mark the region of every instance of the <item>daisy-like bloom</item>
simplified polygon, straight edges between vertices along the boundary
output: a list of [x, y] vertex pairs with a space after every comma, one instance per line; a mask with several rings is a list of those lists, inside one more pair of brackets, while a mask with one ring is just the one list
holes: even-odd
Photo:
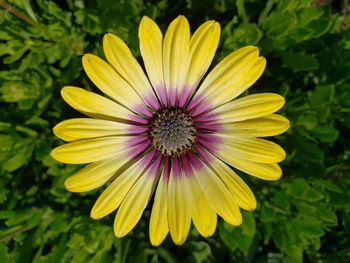
[[159, 245], [169, 232], [174, 242], [180, 245], [186, 240], [192, 221], [199, 233], [206, 238], [216, 230], [217, 214], [232, 225], [240, 225], [242, 221], [240, 209], [253, 210], [256, 206], [255, 197], [249, 188], [230, 166], [256, 177], [268, 180], [280, 179], [282, 173], [278, 163], [285, 159], [285, 152], [278, 144], [257, 137], [273, 136], [288, 130], [289, 120], [274, 113], [284, 105], [284, 98], [274, 93], [255, 94], [233, 100], [252, 85], [264, 71], [266, 60], [260, 56], [258, 47], [248, 46], [235, 51], [223, 60], [200, 82], [210, 65], [219, 42], [220, 26], [216, 21], [206, 21], [191, 36], [188, 21], [184, 16], [180, 16], [171, 22], [164, 37], [155, 22], [144, 16], [139, 27], [140, 49], [147, 76], [125, 43], [118, 37], [112, 34], [105, 34], [103, 41], [103, 49], [108, 62], [92, 54], [86, 54], [82, 59], [84, 70], [91, 80], [108, 98], [80, 88], [69, 86], [62, 89], [62, 97], [70, 106], [92, 118], [76, 118], [63, 121], [54, 127], [55, 135], [68, 143], [57, 147], [51, 153], [52, 157], [61, 162], [73, 164], [90, 163], [85, 167], [66, 179], [65, 186], [71, 192], [84, 192], [109, 184], [92, 207], [91, 217], [97, 220], [118, 209], [113, 227], [116, 237], [122, 237], [132, 230], [139, 220], [154, 192], [154, 200], [150, 218], [149, 230], [150, 240], [153, 245]]

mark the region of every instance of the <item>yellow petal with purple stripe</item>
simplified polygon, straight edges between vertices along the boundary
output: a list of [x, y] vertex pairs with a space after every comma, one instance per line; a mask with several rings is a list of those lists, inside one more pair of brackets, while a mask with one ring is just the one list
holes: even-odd
[[168, 204], [167, 200], [168, 196], [168, 190], [169, 168], [169, 157], [165, 161], [162, 175], [159, 181], [155, 195], [151, 214], [150, 221], [149, 230], [149, 234], [150, 240], [152, 245], [156, 246], [160, 245], [167, 235], [169, 231], [168, 222], [168, 215], [167, 217], [168, 209]]
[[129, 191], [138, 179], [144, 174], [148, 164], [151, 162], [154, 156], [154, 152], [151, 152], [131, 166], [116, 178], [104, 191], [99, 197], [96, 201], [91, 211], [91, 217], [94, 219], [98, 219], [103, 217], [107, 215], [117, 209]]
[[97, 188], [101, 186], [106, 183], [129, 158], [128, 158], [127, 154], [121, 153], [116, 156], [116, 157], [101, 161], [88, 165], [66, 179], [64, 184], [65, 184], [66, 189], [72, 192], [83, 192], [92, 190]]
[[224, 161], [230, 165], [246, 173], [256, 177], [259, 178], [266, 180], [279, 180], [282, 174], [282, 170], [277, 163], [259, 163], [247, 160], [246, 160], [231, 156], [226, 156], [219, 153], [217, 156]]
[[79, 111], [89, 116], [97, 118], [114, 120], [119, 121], [123, 120], [128, 119], [133, 115], [131, 111], [120, 105], [116, 103], [111, 100], [97, 94], [77, 87], [67, 86], [61, 90], [61, 94], [63, 98], [70, 106]]
[[215, 172], [221, 179], [225, 184], [230, 191], [234, 196], [236, 201], [239, 206], [246, 210], [254, 210], [256, 207], [256, 200], [254, 195], [250, 189], [247, 185], [232, 169], [219, 159], [214, 157], [210, 163], [210, 167], [212, 167]]
[[76, 164], [80, 164], [94, 162], [103, 160], [114, 157], [116, 155], [121, 152], [128, 151], [127, 142], [131, 137], [121, 136], [117, 137], [108, 137], [92, 139], [81, 140], [73, 142], [68, 143], [54, 148], [51, 152], [51, 156], [58, 161], [65, 163]]
[[220, 34], [220, 24], [212, 20], [211, 20], [204, 23], [196, 30], [191, 38], [190, 42], [189, 57], [189, 67], [187, 75], [187, 79], [186, 83], [192, 86], [197, 86], [197, 85], [209, 67], [212, 61], [216, 51], [219, 42]]
[[218, 44], [220, 36], [220, 24], [212, 20], [211, 20], [202, 24], [194, 33], [190, 40], [189, 53], [189, 66], [187, 71], [186, 80], [184, 86], [180, 87], [179, 104], [180, 107], [183, 107], [191, 96], [194, 90], [208, 69], [212, 61], [216, 51]]
[[155, 187], [158, 177], [158, 175], [162, 159], [159, 155], [153, 164], [151, 164], [151, 168], [146, 171], [130, 190], [121, 204], [116, 215], [114, 223], [114, 232], [117, 237], [122, 237], [126, 235], [136, 225], [140, 218], [150, 199]]
[[232, 135], [216, 135], [220, 139], [222, 143], [217, 148], [218, 153], [222, 156], [228, 156], [225, 158], [235, 158], [244, 159], [255, 162], [262, 163], [273, 163], [280, 162], [284, 160], [286, 155], [285, 151], [277, 144], [270, 141], [259, 138], [235, 135], [231, 134]]
[[224, 220], [233, 225], [240, 225], [242, 222], [242, 217], [237, 204], [234, 199], [234, 197], [221, 180], [214, 172], [192, 153], [190, 151], [189, 155], [192, 167], [194, 171], [194, 175], [205, 195], [207, 199], [215, 210]]
[[217, 221], [217, 216], [215, 210], [212, 208], [203, 192], [203, 191], [194, 176], [192, 168], [189, 160], [185, 154], [181, 158], [183, 167], [185, 174], [184, 181], [187, 185], [186, 189], [189, 189], [189, 197], [188, 201], [190, 206], [191, 214], [192, 219], [194, 224], [198, 231], [202, 236], [207, 237], [211, 236], [215, 232]]
[[[250, 95], [233, 101], [219, 107], [211, 112], [211, 114], [215, 115], [218, 123], [229, 123], [262, 117], [268, 115], [277, 111], [284, 105], [285, 99], [281, 96], [277, 94], [273, 93], [260, 93], [258, 94]], [[197, 119], [200, 120], [200, 118]]]
[[61, 139], [67, 141], [71, 141], [83, 139], [103, 137], [110, 136], [122, 135], [141, 134], [147, 132], [147, 127], [143, 126], [130, 125], [128, 124], [113, 121], [97, 119], [87, 118], [76, 118], [63, 121], [57, 124], [53, 129], [54, 134]]
[[191, 223], [191, 216], [190, 207], [188, 202], [189, 196], [189, 189], [186, 189], [187, 185], [184, 181], [184, 177], [182, 173], [180, 165], [177, 158], [174, 158], [168, 184], [168, 224], [170, 232], [171, 237], [175, 244], [180, 245], [184, 243], [188, 235]]
[[201, 85], [194, 99], [189, 106], [190, 110], [199, 105], [204, 101], [214, 107], [221, 105], [233, 99], [242, 93], [260, 77], [266, 65], [266, 61], [263, 57], [259, 57], [259, 51], [257, 47], [247, 46], [234, 52], [223, 60], [210, 72]]
[[144, 72], [126, 44], [120, 38], [113, 34], [109, 33], [104, 36], [103, 43], [103, 47], [105, 55], [108, 61], [119, 74], [131, 85], [145, 102], [149, 106], [157, 110], [159, 106], [157, 99], [147, 78]]
[[[236, 122], [221, 124], [217, 127], [215, 131], [222, 133], [229, 136], [230, 134], [236, 135], [240, 135], [258, 137], [262, 137], [278, 135], [284, 132], [290, 128], [290, 123], [288, 119], [280, 115], [276, 114], [271, 114], [266, 116], [258, 118], [250, 119]], [[215, 128], [213, 125], [212, 127], [214, 130]]]
[[140, 50], [148, 76], [154, 88], [164, 85], [163, 72], [162, 49], [163, 38], [162, 33], [157, 25], [153, 20], [146, 16], [144, 16], [140, 22], [139, 31]]
[[85, 54], [82, 60], [83, 67], [86, 73], [94, 84], [103, 92], [119, 103], [136, 112], [142, 114], [146, 116], [151, 117], [152, 115], [149, 111], [146, 106], [133, 88], [106, 62], [100, 58], [94, 55], [90, 54]]
[[163, 47], [163, 60], [164, 80], [167, 92], [169, 97], [169, 101], [171, 106], [175, 106], [177, 102], [178, 97], [182, 88], [184, 87], [186, 79], [186, 74], [188, 66], [189, 47], [190, 37], [190, 30], [189, 25], [187, 20], [184, 16], [180, 15], [174, 20], [170, 24], [167, 30], [164, 38]]
[[204, 237], [208, 237], [213, 235], [215, 231], [217, 223], [217, 215], [215, 211], [210, 204], [207, 199], [199, 185], [196, 179], [191, 179], [190, 177], [189, 181], [191, 192], [192, 197], [191, 201], [191, 216], [194, 224], [199, 233]]

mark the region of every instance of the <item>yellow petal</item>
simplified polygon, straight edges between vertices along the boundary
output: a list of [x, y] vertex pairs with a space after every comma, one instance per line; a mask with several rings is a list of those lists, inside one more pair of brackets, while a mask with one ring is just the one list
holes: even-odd
[[218, 64], [207, 76], [200, 87], [197, 96], [202, 96], [208, 99], [207, 101], [213, 102], [214, 106], [217, 106], [229, 101], [236, 97], [243, 92], [259, 78], [265, 68], [266, 60], [262, 57], [258, 57], [259, 53], [258, 48], [251, 46], [247, 46], [234, 52]]
[[86, 73], [94, 84], [103, 92], [115, 100], [119, 103], [135, 111], [137, 111], [136, 105], [137, 106], [144, 103], [142, 101], [134, 89], [113, 69], [110, 65], [100, 58], [94, 55], [90, 54], [85, 54], [82, 60], [83, 67]]
[[154, 88], [155, 87], [164, 84], [163, 75], [162, 49], [163, 36], [158, 26], [153, 20], [146, 16], [144, 16], [140, 22], [139, 31], [140, 50], [148, 76]]
[[219, 153], [217, 156], [224, 161], [230, 165], [246, 173], [256, 177], [259, 178], [266, 180], [279, 180], [282, 174], [282, 170], [277, 163], [259, 163], [237, 158], [232, 156], [223, 155]]
[[51, 151], [51, 156], [58, 161], [65, 163], [76, 164], [80, 164], [94, 162], [103, 160], [114, 157], [118, 153], [127, 151], [128, 149], [126, 143], [131, 137], [120, 136], [118, 137], [106, 137], [102, 138], [81, 140], [74, 142], [69, 143], [59, 146], [55, 148]]
[[112, 121], [96, 119], [86, 118], [76, 118], [72, 119], [66, 120], [57, 124], [53, 129], [54, 134], [61, 139], [68, 141], [72, 141], [80, 139], [84, 139], [101, 137], [117, 135], [125, 135], [129, 134], [142, 133], [146, 131], [146, 127], [130, 125], [123, 123]]
[[[184, 182], [184, 175], [175, 175], [174, 170], [172, 168], [168, 184], [168, 223], [171, 237], [175, 244], [180, 245], [184, 243], [188, 235], [191, 223], [191, 219], [190, 208], [188, 202], [189, 194], [189, 189], [185, 189], [187, 185]], [[174, 169], [174, 163], [173, 166]]]
[[150, 199], [153, 192], [157, 177], [149, 174], [146, 172], [135, 184], [130, 190], [123, 201], [118, 210], [114, 223], [114, 232], [117, 237], [122, 237], [129, 233], [139, 220]]
[[96, 117], [103, 119], [108, 119], [117, 120], [128, 119], [132, 113], [124, 107], [114, 102], [95, 93], [80, 88], [68, 86], [61, 89], [61, 94], [64, 100], [71, 106], [75, 109], [89, 116]]
[[277, 144], [267, 140], [251, 137], [242, 136], [231, 134], [230, 136], [224, 135], [218, 135], [222, 142], [222, 143], [218, 148], [220, 155], [224, 155], [228, 158], [232, 157], [235, 158], [244, 159], [255, 162], [264, 163], [271, 163], [280, 162], [285, 159], [286, 154], [284, 150]]
[[96, 201], [91, 211], [91, 217], [94, 219], [98, 219], [103, 217], [107, 215], [117, 209], [131, 188], [134, 184], [144, 173], [145, 167], [141, 165], [142, 159], [141, 159], [136, 163], [134, 164], [117, 177], [104, 191], [99, 197]]
[[217, 223], [217, 218], [215, 210], [211, 207], [200, 186], [195, 178], [187, 178], [186, 176], [185, 181], [188, 185], [187, 189], [190, 189], [190, 198], [188, 201], [190, 205], [191, 211], [191, 216], [194, 224], [198, 231], [202, 236], [207, 237], [211, 236], [215, 231]]
[[216, 51], [219, 42], [220, 34], [220, 24], [212, 20], [211, 20], [204, 23], [196, 30], [191, 38], [190, 42], [189, 57], [189, 66], [187, 76], [186, 84], [194, 88], [196, 87], [203, 76], [208, 69], [212, 61]]
[[277, 94], [273, 93], [260, 93], [258, 94], [250, 95], [233, 101], [219, 107], [212, 112], [218, 115], [219, 123], [228, 123], [256, 118], [262, 117], [268, 115], [277, 111], [284, 105], [285, 101], [283, 97]]
[[210, 166], [221, 179], [225, 184], [226, 186], [234, 196], [236, 201], [239, 206], [246, 210], [254, 210], [256, 207], [256, 200], [253, 193], [244, 181], [228, 166], [223, 162], [217, 158], [213, 158], [212, 163], [211, 161]]
[[115, 157], [110, 159], [101, 161], [88, 165], [66, 179], [65, 184], [66, 189], [72, 192], [83, 192], [92, 190], [106, 183], [116, 172], [128, 159], [126, 154], [121, 153]]
[[242, 221], [242, 217], [237, 204], [234, 199], [234, 197], [217, 175], [208, 167], [201, 162], [198, 158], [193, 155], [193, 158], [202, 163], [202, 168], [194, 170], [194, 175], [205, 195], [207, 199], [215, 210], [224, 220], [233, 225], [240, 225]]
[[167, 30], [164, 38], [163, 47], [163, 59], [164, 79], [170, 102], [173, 107], [176, 103], [176, 101], [171, 101], [175, 99], [174, 93], [175, 95], [176, 91], [179, 95], [185, 84], [187, 68], [188, 68], [189, 45], [190, 37], [190, 30], [189, 25], [187, 20], [184, 16], [180, 15], [174, 20], [170, 24]]
[[[157, 100], [150, 84], [144, 72], [139, 64], [132, 54], [130, 50], [126, 44], [120, 38], [115, 35], [109, 33], [104, 36], [103, 43], [103, 47], [105, 55], [108, 61], [119, 74], [135, 89], [142, 99], [144, 99], [146, 104], [152, 107], [151, 101], [157, 101]], [[147, 99], [150, 98], [150, 100]]]
[[235, 135], [241, 135], [257, 137], [262, 137], [278, 135], [284, 132], [289, 129], [290, 125], [289, 120], [284, 117], [280, 115], [275, 114], [271, 114], [263, 117], [251, 119], [246, 120], [237, 122], [221, 124], [219, 133], [222, 133], [226, 135], [234, 134]]
[[158, 184], [154, 199], [150, 220], [149, 229], [149, 235], [152, 246], [157, 246], [161, 244], [165, 238], [169, 231], [167, 214], [168, 212], [167, 195], [168, 197], [168, 175], [166, 170], [164, 169], [161, 177]]

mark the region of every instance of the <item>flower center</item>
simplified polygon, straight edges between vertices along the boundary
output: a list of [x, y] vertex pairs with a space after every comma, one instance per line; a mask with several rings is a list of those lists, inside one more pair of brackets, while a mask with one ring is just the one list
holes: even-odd
[[157, 112], [149, 122], [149, 131], [150, 141], [154, 148], [161, 152], [162, 154], [172, 156], [176, 154], [178, 155], [183, 153], [192, 148], [193, 144], [195, 143], [196, 137], [196, 130], [194, 126], [192, 118], [182, 109], [178, 108], [164, 108]]

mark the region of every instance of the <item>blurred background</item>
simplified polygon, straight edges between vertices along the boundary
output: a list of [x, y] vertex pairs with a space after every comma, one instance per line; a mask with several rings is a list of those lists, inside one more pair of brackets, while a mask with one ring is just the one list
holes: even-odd
[[[350, 33], [349, 0], [184, 0], [174, 1], [160, 0], [90, 0], [0, 0], [0, 244], [0, 262], [77, 262], [139, 262], [198, 262], [350, 262], [350, 136]], [[283, 175], [281, 180], [273, 182], [264, 181], [239, 173], [252, 189], [258, 201], [257, 210], [243, 213], [243, 225], [234, 228], [220, 220], [215, 235], [205, 240], [192, 226], [187, 242], [180, 247], [173, 244], [169, 236], [160, 247], [151, 247], [148, 237], [149, 206], [134, 230], [122, 239], [115, 238], [112, 227], [115, 213], [96, 221], [89, 218], [90, 209], [103, 188], [83, 194], [72, 194], [64, 189], [64, 180], [81, 166], [58, 163], [49, 156], [50, 150], [62, 142], [52, 135], [52, 127], [63, 119], [82, 116], [69, 107], [60, 97], [60, 89], [67, 84], [96, 90], [81, 68], [81, 56], [85, 53], [92, 53], [103, 57], [102, 40], [104, 33], [113, 32], [125, 40], [140, 62], [138, 46], [138, 24], [144, 14], [156, 20], [163, 32], [171, 21], [180, 14], [186, 15], [193, 31], [204, 21], [215, 18], [222, 26], [222, 34], [219, 47], [213, 65], [230, 53], [244, 45], [257, 45], [267, 60], [267, 66], [263, 75], [248, 92], [276, 92], [286, 97], [286, 106], [279, 112], [292, 121], [288, 132], [273, 139], [285, 148], [288, 158], [282, 163]]]

